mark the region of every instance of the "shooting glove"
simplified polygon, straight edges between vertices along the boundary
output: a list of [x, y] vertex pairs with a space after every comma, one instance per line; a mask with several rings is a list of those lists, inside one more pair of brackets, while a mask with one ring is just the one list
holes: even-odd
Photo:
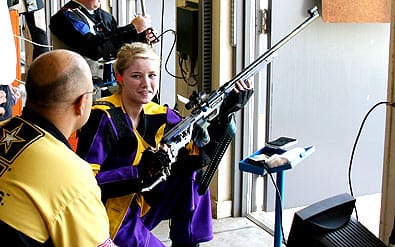
[[151, 148], [147, 148], [143, 153], [142, 157], [138, 166], [138, 172], [143, 184], [146, 185], [150, 185], [162, 175], [162, 172], [167, 166], [168, 168], [171, 161], [168, 155], [165, 151], [161, 149], [157, 150]]
[[238, 111], [243, 108], [250, 98], [254, 92], [253, 89], [247, 89], [245, 90], [241, 90], [237, 93], [233, 91], [229, 93], [229, 95], [225, 98], [220, 110], [220, 115], [226, 117], [230, 115], [230, 114]]
[[155, 29], [151, 28], [150, 28], [145, 31], [146, 37], [146, 42], [149, 44], [155, 44], [159, 42], [158, 33]]

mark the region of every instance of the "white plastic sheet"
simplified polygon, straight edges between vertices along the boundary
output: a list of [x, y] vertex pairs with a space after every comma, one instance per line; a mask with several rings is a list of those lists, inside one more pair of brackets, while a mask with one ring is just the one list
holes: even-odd
[[0, 0], [0, 51], [0, 85], [8, 85], [12, 83], [16, 78], [16, 64], [17, 66], [16, 50], [12, 28], [8, 10], [7, 1], [3, 0]]

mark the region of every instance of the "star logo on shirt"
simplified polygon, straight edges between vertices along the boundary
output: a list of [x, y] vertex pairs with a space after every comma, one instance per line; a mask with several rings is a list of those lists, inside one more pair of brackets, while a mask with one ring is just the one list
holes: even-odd
[[0, 145], [4, 145], [5, 149], [5, 153], [7, 153], [11, 146], [13, 142], [22, 142], [26, 141], [22, 138], [18, 136], [18, 132], [19, 132], [22, 126], [21, 125], [17, 127], [10, 131], [4, 128], [3, 129], [3, 134], [1, 139], [0, 140]]

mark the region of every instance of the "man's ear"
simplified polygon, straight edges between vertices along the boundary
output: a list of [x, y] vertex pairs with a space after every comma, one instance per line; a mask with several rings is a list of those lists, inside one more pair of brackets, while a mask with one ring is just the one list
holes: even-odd
[[81, 95], [75, 102], [74, 104], [74, 108], [75, 114], [80, 116], [83, 115], [85, 108], [86, 101], [85, 99], [86, 95]]

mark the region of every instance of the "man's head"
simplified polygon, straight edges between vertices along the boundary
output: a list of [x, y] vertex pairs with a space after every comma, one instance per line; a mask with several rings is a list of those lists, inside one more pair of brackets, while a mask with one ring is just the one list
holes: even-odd
[[63, 127], [56, 124], [63, 124], [61, 119], [67, 117], [72, 128], [80, 128], [88, 119], [92, 102], [92, 93], [93, 89], [92, 76], [88, 64], [82, 56], [74, 52], [67, 50], [55, 50], [43, 54], [35, 59], [28, 70], [26, 82], [26, 94], [27, 92], [26, 106], [34, 110], [55, 124], [59, 128]]

